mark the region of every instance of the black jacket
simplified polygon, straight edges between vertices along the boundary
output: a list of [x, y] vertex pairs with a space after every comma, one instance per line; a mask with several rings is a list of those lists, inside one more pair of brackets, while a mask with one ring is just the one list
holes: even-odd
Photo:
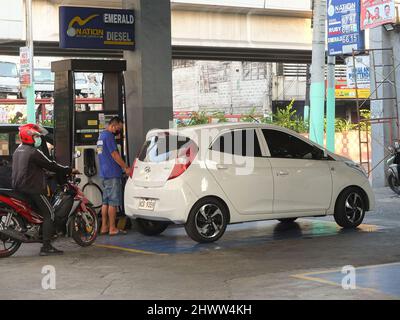
[[73, 170], [71, 168], [62, 166], [49, 159], [39, 150], [30, 145], [21, 144], [16, 150], [13, 155], [12, 164], [12, 187], [17, 191], [30, 194], [47, 194], [47, 190], [46, 177], [44, 169], [48, 170], [48, 171], [64, 175], [70, 174]]

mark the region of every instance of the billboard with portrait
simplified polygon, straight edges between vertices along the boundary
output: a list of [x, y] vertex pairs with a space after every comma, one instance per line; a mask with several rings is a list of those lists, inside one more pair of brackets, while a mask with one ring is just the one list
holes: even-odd
[[396, 17], [395, 0], [361, 0], [361, 29], [363, 30], [372, 28], [389, 23], [394, 22]]

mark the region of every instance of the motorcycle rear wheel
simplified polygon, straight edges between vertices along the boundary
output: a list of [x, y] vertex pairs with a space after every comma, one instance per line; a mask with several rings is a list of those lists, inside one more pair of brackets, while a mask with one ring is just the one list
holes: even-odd
[[[97, 215], [95, 211], [91, 206], [87, 206], [87, 212], [78, 211], [75, 213], [70, 222], [71, 236], [77, 244], [83, 247], [87, 247], [93, 244], [97, 238], [98, 232], [98, 220]], [[89, 223], [87, 226], [83, 216], [84, 214]]]
[[390, 174], [388, 178], [388, 182], [389, 186], [393, 192], [397, 193], [396, 194], [400, 195], [400, 189], [399, 182], [398, 182], [396, 177], [392, 174]]
[[[0, 258], [4, 258], [9, 257], [16, 253], [20, 247], [22, 243], [21, 241], [15, 240], [8, 238], [7, 237], [0, 234]], [[21, 230], [23, 225], [24, 225], [23, 221], [17, 214], [13, 214], [10, 226], [7, 228], [11, 228], [15, 230]], [[8, 214], [9, 213], [2, 208], [0, 208], [0, 226], [4, 227], [3, 225]]]

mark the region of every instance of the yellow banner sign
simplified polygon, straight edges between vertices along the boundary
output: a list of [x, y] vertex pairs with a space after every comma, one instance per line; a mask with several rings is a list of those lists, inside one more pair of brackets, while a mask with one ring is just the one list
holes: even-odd
[[[335, 94], [336, 99], [355, 99], [357, 98], [357, 94], [355, 89], [345, 88], [336, 88], [335, 93]], [[370, 96], [370, 89], [358, 89], [358, 98], [361, 99], [368, 99]]]

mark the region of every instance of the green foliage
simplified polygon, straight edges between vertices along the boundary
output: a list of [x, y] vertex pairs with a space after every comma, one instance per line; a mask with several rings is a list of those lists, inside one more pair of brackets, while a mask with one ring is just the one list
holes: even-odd
[[17, 112], [15, 116], [13, 118], [9, 119], [9, 123], [12, 124], [23, 124], [27, 122], [27, 119], [22, 116], [24, 115], [20, 112]]
[[212, 118], [217, 119], [218, 121], [218, 123], [224, 123], [228, 122], [227, 118], [225, 117], [225, 113], [223, 112], [217, 112], [219, 111], [216, 112], [212, 114]]
[[370, 120], [371, 118], [371, 111], [367, 109], [360, 109], [360, 116], [363, 118], [360, 120], [366, 120], [368, 121], [360, 121], [361, 130], [366, 131], [368, 128], [368, 131], [371, 131], [371, 123], [367, 120]]
[[242, 122], [248, 122], [252, 123], [254, 122], [258, 122], [257, 116], [256, 113], [256, 107], [252, 108], [250, 112], [244, 115], [240, 120]]
[[53, 120], [45, 120], [43, 121], [42, 121], [41, 125], [47, 127], [54, 127], [54, 123]]
[[[275, 113], [270, 116], [261, 116], [256, 113], [256, 108], [252, 108], [248, 113], [243, 115], [240, 120], [242, 122], [259, 123], [272, 124], [293, 130], [300, 133], [308, 133], [309, 129], [309, 122], [304, 120], [303, 117], [299, 116], [294, 108], [294, 104], [295, 100], [293, 100], [284, 108], [279, 108], [276, 113]], [[209, 123], [209, 118], [217, 119], [220, 124], [228, 121], [225, 116], [225, 112], [216, 112], [209, 114], [203, 111], [204, 112], [193, 112], [190, 120], [187, 125], [182, 122], [178, 123], [178, 126], [189, 126]], [[351, 123], [351, 121], [339, 118], [335, 118], [335, 132], [346, 132], [357, 129], [359, 125]], [[360, 113], [363, 119], [370, 119], [371, 115], [370, 111], [366, 109], [361, 109]], [[362, 122], [360, 125], [363, 130], [365, 130], [366, 126], [370, 127], [370, 123], [366, 122]], [[325, 121], [325, 132], [326, 130], [326, 118]]]
[[202, 124], [207, 124], [209, 121], [209, 117], [206, 112], [202, 111], [200, 112], [193, 112], [190, 117], [190, 119], [188, 123], [181, 121], [178, 122], [178, 127], [194, 126]]
[[295, 100], [292, 100], [288, 106], [284, 109], [278, 109], [276, 113], [273, 115], [273, 119], [272, 123], [279, 126], [293, 130], [297, 132], [302, 133], [308, 132], [309, 125], [303, 118], [297, 115], [297, 111], [293, 109], [293, 107]]
[[335, 120], [335, 131], [338, 132], [348, 132], [355, 129], [358, 126], [355, 124], [351, 123], [351, 121], [343, 119], [337, 118]]

